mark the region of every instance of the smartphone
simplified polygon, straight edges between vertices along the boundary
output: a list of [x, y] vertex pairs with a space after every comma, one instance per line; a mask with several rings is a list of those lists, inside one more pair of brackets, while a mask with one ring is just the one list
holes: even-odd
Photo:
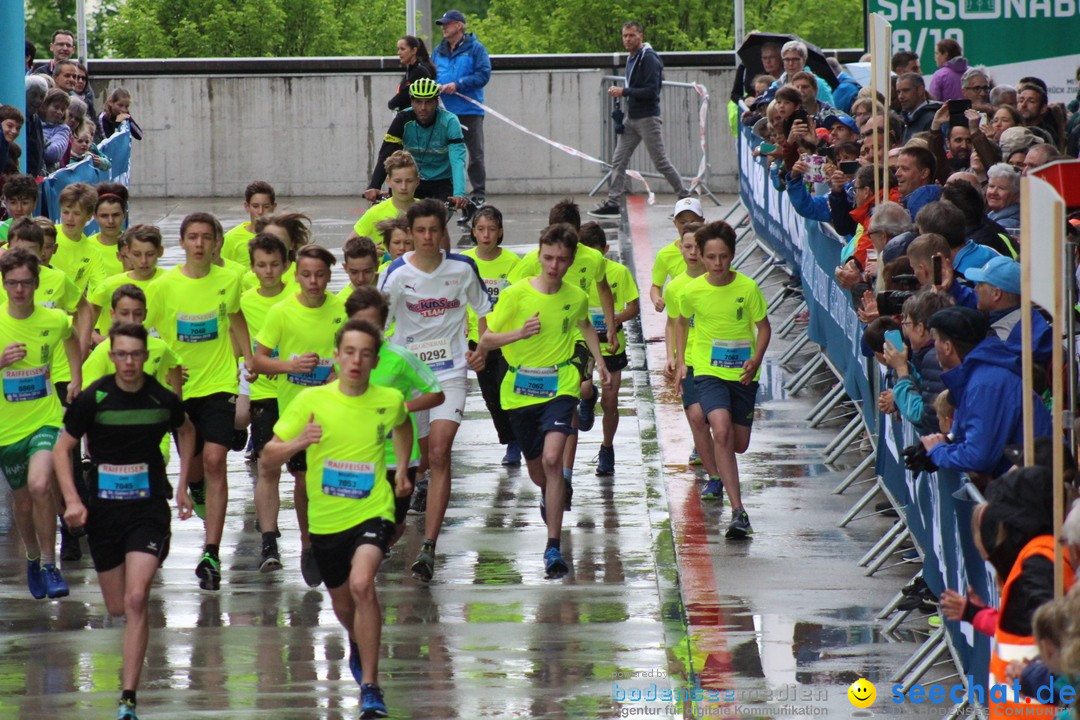
[[942, 283], [942, 259], [940, 255], [935, 255], [932, 259], [932, 284], [939, 287]]
[[846, 175], [855, 175], [861, 166], [858, 161], [843, 161], [839, 163], [839, 169]]
[[771, 143], [766, 143], [764, 142], [758, 145], [758, 150], [760, 154], [766, 154], [774, 152], [777, 148], [777, 146]]
[[950, 100], [947, 102], [950, 118], [950, 126], [954, 126], [958, 125], [967, 126], [967, 120], [964, 113], [971, 108], [971, 101], [967, 99], [961, 100]]
[[904, 347], [901, 330], [889, 330], [885, 332], [885, 338], [893, 347], [896, 351], [902, 351]]
[[785, 120], [783, 124], [784, 135], [789, 136], [795, 122], [800, 120], [809, 125], [809, 114], [801, 107]]

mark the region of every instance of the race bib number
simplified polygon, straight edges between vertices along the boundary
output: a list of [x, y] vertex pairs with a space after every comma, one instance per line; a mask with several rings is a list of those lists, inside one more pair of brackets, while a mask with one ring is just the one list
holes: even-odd
[[148, 466], [145, 462], [140, 464], [118, 465], [103, 464], [98, 466], [98, 497], [102, 499], [117, 500], [130, 500], [150, 498], [150, 482]]
[[451, 342], [449, 338], [440, 338], [432, 340], [407, 344], [407, 349], [428, 365], [432, 371], [451, 370], [454, 366], [454, 360], [451, 351]]
[[558, 368], [553, 367], [539, 368], [533, 368], [519, 367], [515, 374], [514, 393], [523, 396], [541, 398], [552, 398], [556, 396], [558, 388]]
[[217, 311], [194, 315], [182, 313], [177, 313], [177, 340], [181, 342], [196, 343], [212, 341], [218, 338], [219, 332]]
[[[287, 375], [288, 382], [301, 386], [321, 386], [328, 382], [330, 375], [333, 370], [334, 362], [332, 358], [320, 358], [318, 364], [310, 373], [298, 374], [291, 373]], [[299, 355], [293, 354], [290, 359], [296, 359]]]
[[37, 400], [47, 397], [51, 392], [51, 384], [47, 365], [34, 368], [18, 370], [4, 370], [2, 382], [5, 399], [9, 402], [19, 402]]
[[504, 278], [498, 278], [484, 279], [485, 288], [492, 306], [496, 305], [497, 301], [502, 290], [509, 286], [508, 281]]
[[601, 341], [606, 341], [607, 328], [606, 321], [602, 308], [591, 308], [589, 310], [589, 314], [590, 320]]
[[710, 364], [714, 367], [729, 368], [742, 368], [744, 364], [751, 356], [751, 340], [728, 341], [722, 340], [714, 340], [712, 344]]
[[323, 493], [330, 496], [354, 499], [363, 499], [369, 496], [374, 485], [375, 467], [374, 463], [361, 463], [326, 460], [323, 467], [322, 486]]

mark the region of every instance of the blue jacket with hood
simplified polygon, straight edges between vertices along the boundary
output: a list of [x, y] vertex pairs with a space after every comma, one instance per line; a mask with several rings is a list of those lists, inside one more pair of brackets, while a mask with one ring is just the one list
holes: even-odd
[[[436, 78], [440, 84], [456, 83], [457, 94], [465, 95], [483, 104], [485, 87], [491, 76], [491, 64], [488, 52], [473, 33], [466, 33], [455, 49], [451, 51], [449, 44], [445, 39], [437, 46], [432, 54], [432, 60], [437, 69]], [[457, 115], [484, 115], [484, 110], [454, 94], [442, 94], [441, 98], [445, 109]]]
[[[953, 425], [954, 442], [938, 444], [929, 454], [930, 459], [940, 467], [954, 470], [984, 473], [996, 477], [1008, 470], [1010, 463], [1003, 456], [1004, 446], [1023, 443], [1022, 377], [1020, 357], [995, 336], [989, 336], [977, 345], [958, 366], [943, 373], [941, 379], [951, 395], [956, 408]], [[1035, 437], [1048, 436], [1052, 431], [1051, 418], [1042, 401], [1035, 398]]]

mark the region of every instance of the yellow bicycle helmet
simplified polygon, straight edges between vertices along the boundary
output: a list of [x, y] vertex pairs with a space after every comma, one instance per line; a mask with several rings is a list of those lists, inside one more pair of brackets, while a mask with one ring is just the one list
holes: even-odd
[[419, 99], [429, 99], [437, 97], [440, 93], [439, 85], [433, 80], [429, 78], [421, 78], [414, 81], [410, 84], [409, 91], [412, 98]]

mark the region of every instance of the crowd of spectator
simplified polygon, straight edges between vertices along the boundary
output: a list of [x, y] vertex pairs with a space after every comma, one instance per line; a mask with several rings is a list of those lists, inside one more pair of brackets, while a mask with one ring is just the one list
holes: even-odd
[[[903, 452], [908, 469], [932, 471], [942, 468], [964, 474], [987, 496], [972, 521], [977, 547], [997, 571], [1003, 598], [996, 610], [980, 598], [949, 590], [940, 600], [946, 618], [967, 621], [996, 638], [990, 681], [1003, 683], [1024, 676], [1024, 689], [1017, 703], [1031, 702], [1045, 675], [1080, 672], [1076, 657], [1066, 666], [1052, 648], [1076, 645], [1080, 627], [1048, 618], [1076, 601], [1059, 601], [1036, 614], [1036, 609], [1053, 599], [1052, 473], [1045, 467], [1015, 468], [1016, 447], [1022, 447], [1024, 392], [1033, 393], [1035, 435], [1048, 442], [1052, 433], [1048, 386], [1054, 335], [1046, 315], [1036, 306], [1028, 316], [1021, 312], [1021, 176], [1054, 160], [1078, 157], [1080, 108], [1049, 103], [1045, 81], [1024, 76], [1016, 85], [995, 85], [989, 70], [969, 63], [956, 40], [937, 43], [937, 70], [927, 78], [913, 52], [897, 52], [892, 61], [892, 103], [864, 88], [835, 106], [817, 91], [824, 82], [805, 68], [806, 46], [795, 39], [779, 48], [784, 73], [754, 77], [742, 119], [761, 141], [754, 153], [764, 159], [773, 187], [786, 194], [798, 215], [829, 224], [845, 241], [835, 279], [848, 292], [863, 328], [863, 353], [879, 362], [884, 379], [877, 408], [913, 424], [921, 438]], [[1022, 382], [1022, 327], [1029, 324], [1033, 335], [1034, 389]], [[1076, 547], [1070, 545], [1066, 582], [1071, 586]], [[771, 68], [776, 47], [762, 48], [762, 65]], [[1080, 529], [1079, 509], [1070, 516], [1070, 527]], [[1051, 653], [1039, 660], [1038, 648]]]

